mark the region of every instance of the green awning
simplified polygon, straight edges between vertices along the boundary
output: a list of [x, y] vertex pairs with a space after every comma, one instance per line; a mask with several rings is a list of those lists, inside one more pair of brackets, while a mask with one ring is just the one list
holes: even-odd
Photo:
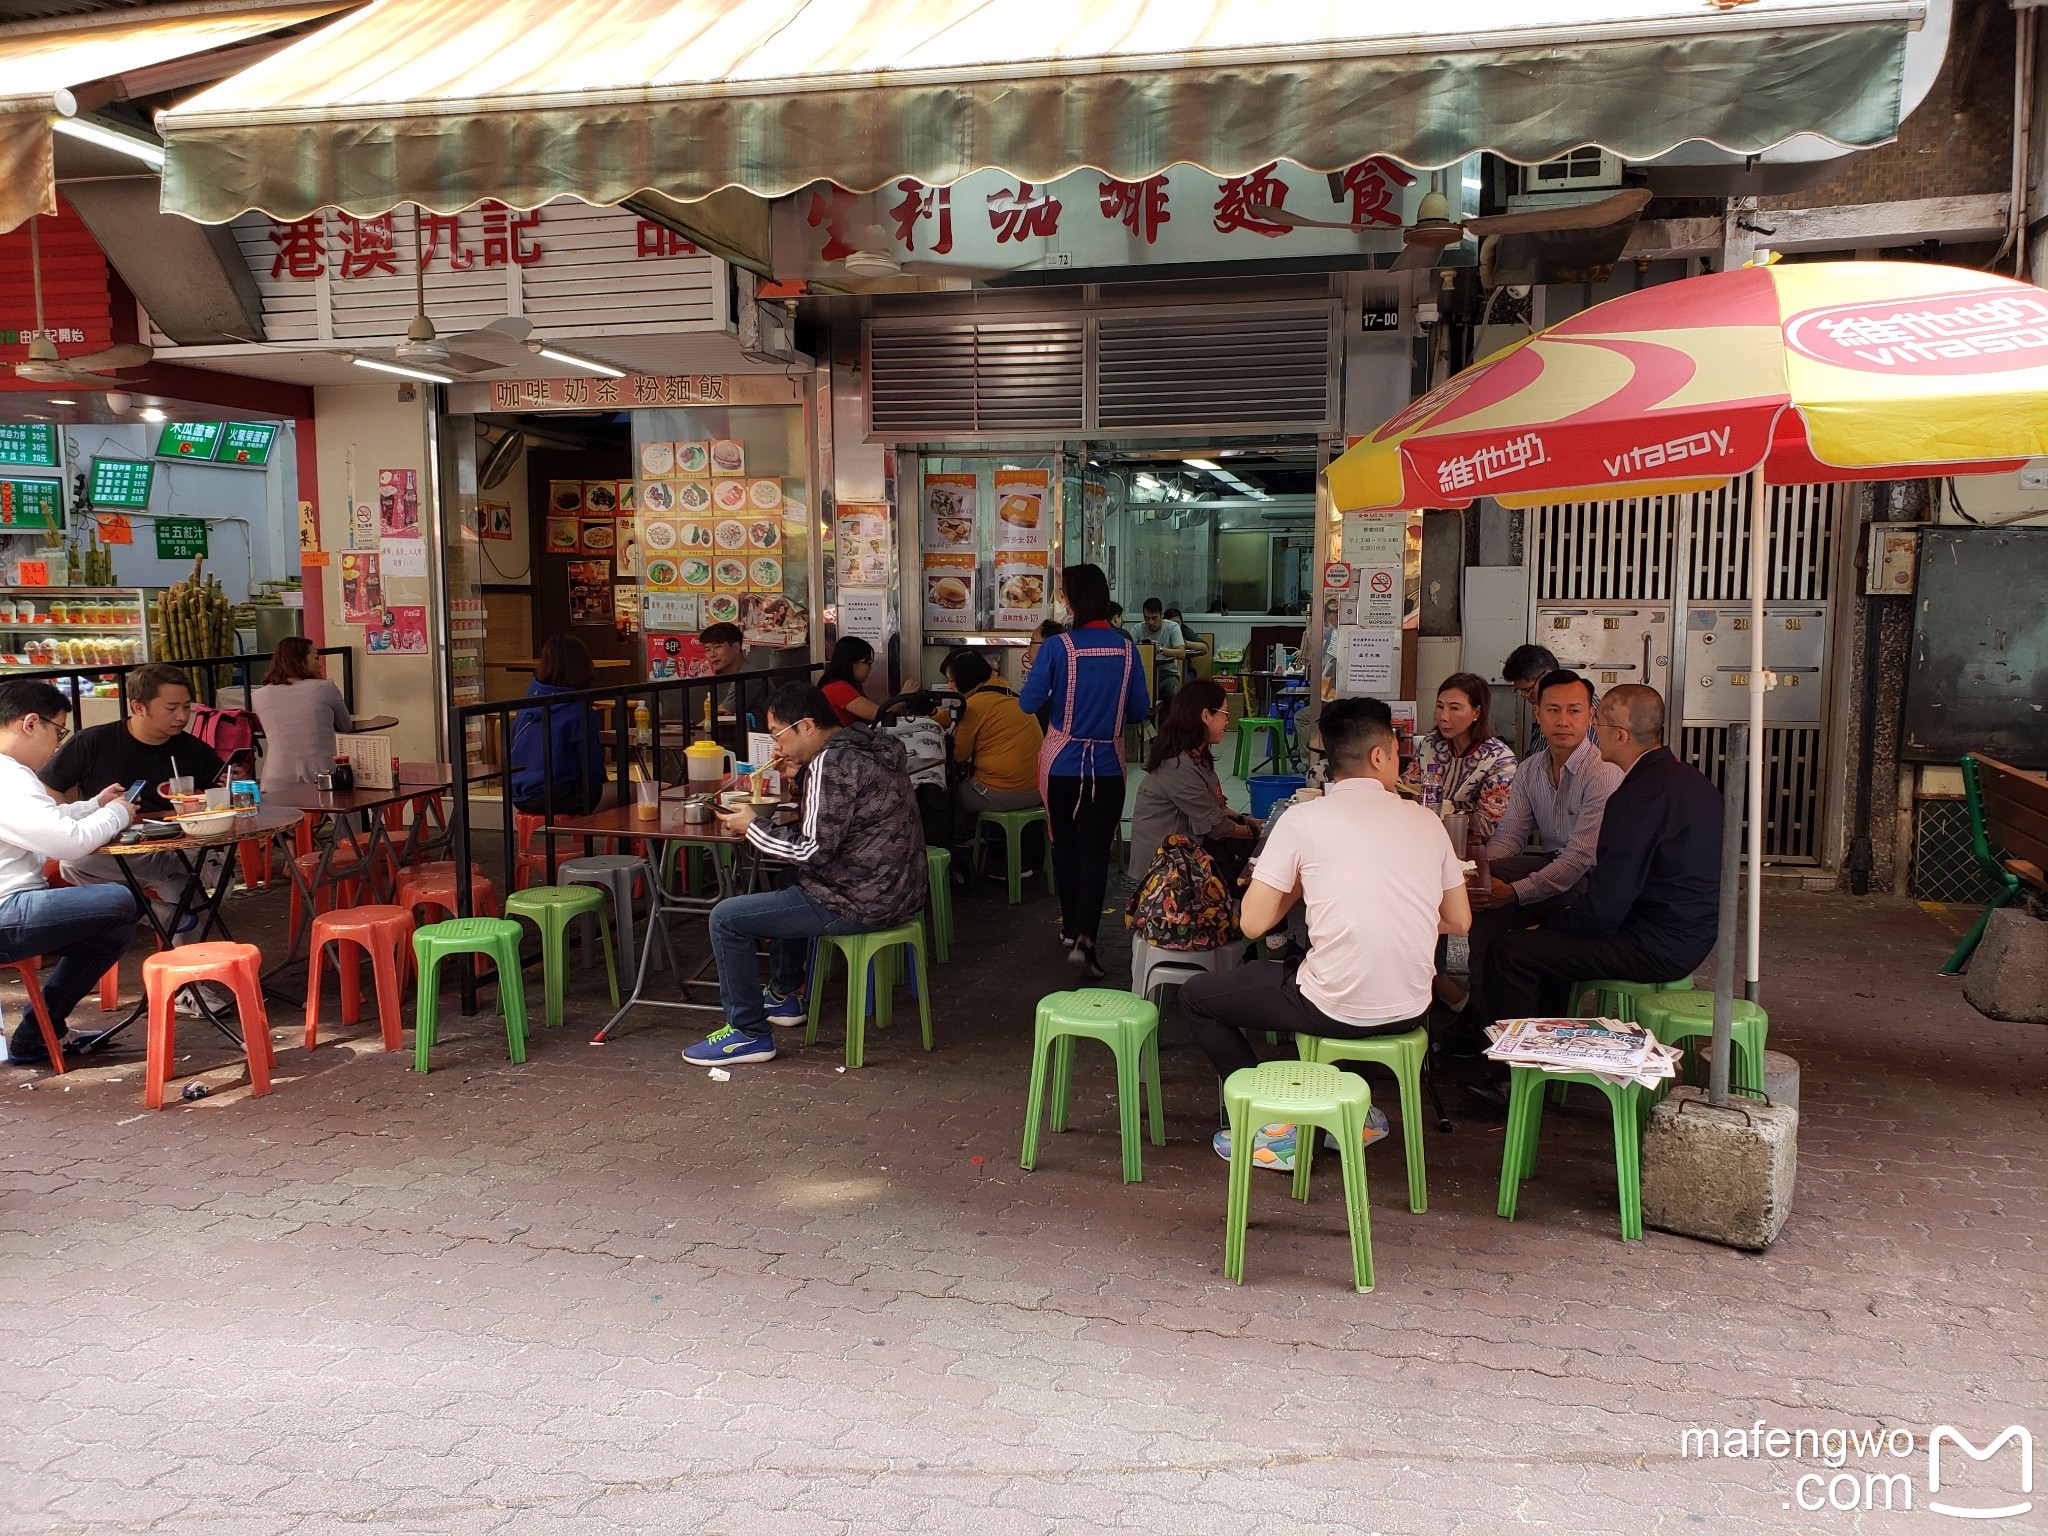
[[609, 205], [649, 192], [684, 204], [730, 188], [775, 198], [822, 179], [862, 192], [905, 178], [938, 185], [990, 166], [1037, 184], [1087, 166], [1132, 182], [1181, 162], [1236, 176], [1279, 158], [1327, 171], [1382, 153], [1414, 167], [1443, 167], [1481, 149], [1532, 164], [1592, 143], [1639, 161], [1695, 140], [1750, 154], [1807, 133], [1853, 148], [1888, 142], [1899, 127], [1903, 45], [1922, 14], [1922, 0], [1457, 0], [1423, 9], [1327, 0], [640, 0], [379, 0], [163, 115], [166, 210], [216, 224], [253, 208], [290, 221], [327, 206], [373, 216], [406, 201], [448, 212], [490, 197], [526, 209], [565, 195]]

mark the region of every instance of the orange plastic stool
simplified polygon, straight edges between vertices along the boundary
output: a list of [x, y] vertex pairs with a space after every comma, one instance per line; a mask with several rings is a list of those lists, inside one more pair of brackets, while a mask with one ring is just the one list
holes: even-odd
[[251, 838], [237, 844], [243, 884], [248, 889], [269, 889], [273, 874], [273, 864], [270, 845], [267, 839]]
[[[404, 875], [399, 883], [395, 904], [416, 913], [421, 908], [440, 911], [453, 919], [456, 915], [457, 872], [453, 863], [438, 861], [416, 867]], [[471, 865], [472, 899], [478, 915], [499, 916], [500, 912], [495, 886], [478, 865]]]
[[234, 992], [240, 1015], [253, 1096], [265, 1096], [271, 1091], [270, 1074], [274, 1061], [260, 981], [261, 951], [253, 945], [229, 942], [207, 942], [160, 952], [144, 959], [143, 978], [148, 1007], [145, 1107], [160, 1110], [171, 1071], [174, 1046], [174, 996], [181, 987], [202, 980], [220, 983]]
[[340, 978], [342, 1021], [348, 1027], [360, 1023], [362, 1002], [358, 955], [343, 950], [349, 943], [370, 954], [383, 1042], [386, 1052], [402, 1050], [400, 991], [410, 966], [411, 940], [415, 925], [411, 912], [399, 906], [371, 905], [333, 911], [315, 916], [311, 931], [305, 1022], [305, 1049], [316, 1049], [320, 1012], [320, 985], [323, 951], [331, 942], [335, 947], [335, 962]]
[[[363, 878], [361, 861], [351, 850], [337, 850], [329, 867], [329, 883], [312, 890], [313, 909], [316, 914], [334, 910], [337, 905], [354, 905], [360, 896]], [[300, 887], [301, 880], [309, 885], [318, 873], [322, 856], [319, 852], [300, 852], [292, 858], [299, 877], [291, 885], [288, 948], [295, 948], [305, 922], [304, 900]]]
[[61, 1074], [66, 1070], [58, 1036], [48, 1014], [38, 979], [39, 957], [31, 957], [23, 960], [0, 962], [0, 968], [16, 970], [26, 992], [29, 1006], [37, 1021], [54, 1073]]

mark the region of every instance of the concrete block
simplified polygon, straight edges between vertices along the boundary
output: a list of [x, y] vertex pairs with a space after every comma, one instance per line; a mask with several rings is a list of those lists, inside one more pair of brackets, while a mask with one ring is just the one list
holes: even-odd
[[[1780, 1052], [1767, 1049], [1764, 1053], [1764, 1091], [1772, 1103], [1795, 1109], [1799, 1106], [1800, 1068], [1794, 1059]], [[1700, 1054], [1704, 1069], [1710, 1071], [1714, 1047], [1709, 1043], [1701, 1048]]]
[[1677, 1087], [1650, 1111], [1641, 1146], [1642, 1217], [1648, 1226], [1752, 1251], [1767, 1247], [1780, 1232], [1790, 1211], [1796, 1168], [1797, 1109], [1733, 1096], [1729, 1109], [1714, 1110], [1702, 1089]]
[[1970, 959], [1964, 979], [1965, 1000], [1987, 1017], [2014, 1022], [2048, 1023], [2048, 922], [2012, 906], [1992, 912], [1982, 941]]

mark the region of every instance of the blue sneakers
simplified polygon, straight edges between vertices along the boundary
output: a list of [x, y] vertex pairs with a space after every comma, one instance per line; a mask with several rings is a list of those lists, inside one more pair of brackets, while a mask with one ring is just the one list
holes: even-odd
[[763, 986], [762, 1003], [769, 1023], [782, 1026], [796, 1026], [808, 1024], [807, 1000], [802, 989], [786, 997], [779, 993], [771, 986]]
[[745, 1034], [728, 1023], [711, 1034], [705, 1041], [687, 1048], [682, 1053], [684, 1060], [692, 1064], [712, 1067], [768, 1061], [777, 1055], [772, 1038], [768, 1036], [757, 1037]]

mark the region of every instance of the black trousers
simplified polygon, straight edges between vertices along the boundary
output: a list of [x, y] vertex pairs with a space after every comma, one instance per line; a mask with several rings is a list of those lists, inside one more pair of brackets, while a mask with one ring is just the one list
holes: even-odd
[[1359, 1039], [1410, 1031], [1422, 1024], [1422, 1016], [1365, 1027], [1333, 1019], [1300, 993], [1295, 966], [1259, 960], [1234, 969], [1190, 976], [1180, 989], [1179, 1004], [1197, 1042], [1223, 1080], [1233, 1071], [1258, 1065], [1260, 1059], [1247, 1037], [1247, 1032], [1277, 1031], [1282, 1034], [1285, 1054], [1295, 1054], [1291, 1034], [1302, 1033], [1328, 1038]]
[[1125, 779], [1120, 775], [1090, 777], [1049, 775], [1045, 805], [1051, 842], [1055, 882], [1061, 904], [1063, 936], [1095, 942], [1103, 910], [1112, 852], [1125, 801]]
[[1691, 973], [1704, 955], [1696, 955], [1688, 962], [1651, 948], [1624, 932], [1595, 938], [1539, 927], [1497, 934], [1488, 954], [1484, 984], [1486, 1015], [1492, 1019], [1561, 1015], [1568, 1005], [1571, 986], [1582, 980], [1609, 979], [1642, 982], [1667, 982]]

